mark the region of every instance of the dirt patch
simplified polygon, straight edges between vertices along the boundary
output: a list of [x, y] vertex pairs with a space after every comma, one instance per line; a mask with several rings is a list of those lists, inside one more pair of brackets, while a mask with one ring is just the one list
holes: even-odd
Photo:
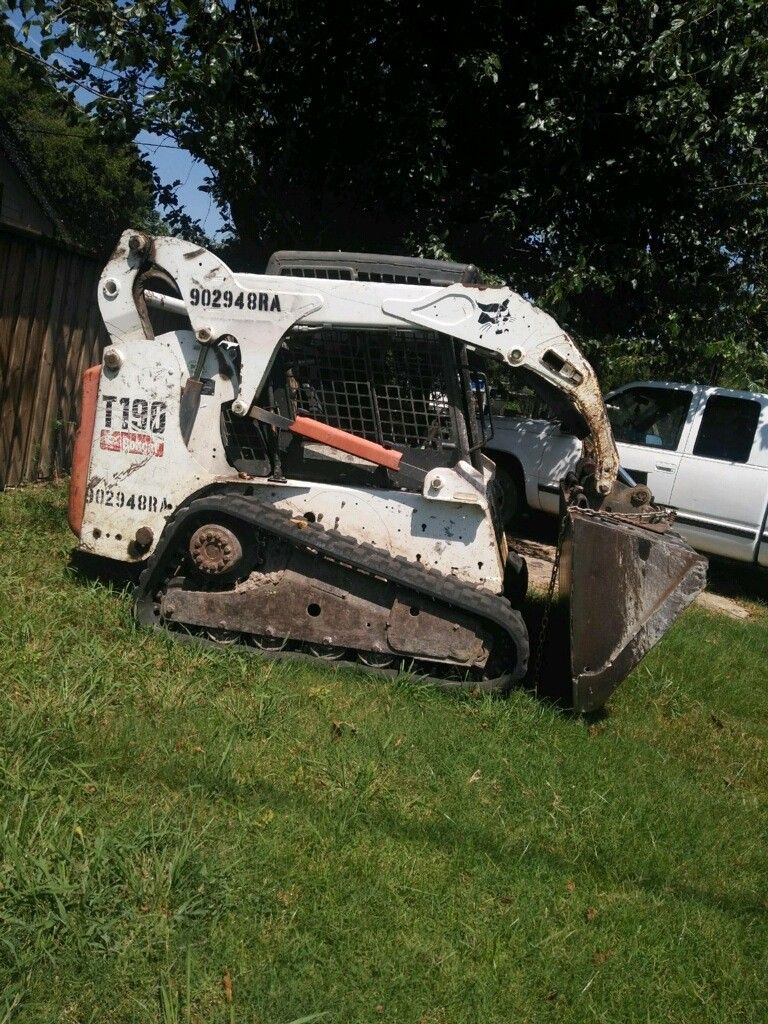
[[701, 606], [711, 611], [727, 615], [736, 619], [749, 619], [751, 614], [747, 608], [731, 598], [706, 591], [697, 597], [696, 602]]
[[534, 541], [516, 537], [508, 537], [510, 548], [525, 558], [528, 568], [529, 584], [534, 590], [547, 591], [551, 578], [555, 554], [555, 547], [538, 541]]

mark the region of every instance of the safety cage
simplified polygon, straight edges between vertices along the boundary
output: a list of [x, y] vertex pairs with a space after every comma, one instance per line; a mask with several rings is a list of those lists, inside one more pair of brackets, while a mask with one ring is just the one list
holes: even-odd
[[[298, 327], [289, 333], [275, 362], [264, 394], [259, 399], [259, 404], [291, 419], [300, 414], [377, 443], [409, 453], [408, 462], [428, 468], [466, 458], [479, 466], [480, 451], [492, 435], [492, 430], [485, 375], [470, 369], [465, 346], [437, 333], [407, 329], [375, 330], [336, 328], [309, 329]], [[324, 460], [334, 459], [334, 453], [316, 451], [317, 446], [304, 444], [292, 436], [281, 436], [275, 453], [273, 432], [250, 419], [233, 416], [226, 406], [222, 418], [222, 437], [229, 462], [241, 469], [248, 463], [260, 463], [249, 472], [274, 472], [273, 457], [277, 454], [292, 477], [305, 475], [308, 451]]]

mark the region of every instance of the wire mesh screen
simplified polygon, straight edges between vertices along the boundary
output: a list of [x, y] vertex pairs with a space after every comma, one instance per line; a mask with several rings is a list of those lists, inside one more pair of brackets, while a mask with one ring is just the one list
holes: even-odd
[[266, 448], [260, 428], [250, 417], [232, 415], [230, 402], [222, 406], [220, 423], [221, 429], [222, 441], [225, 451], [231, 459], [244, 461], [249, 463], [262, 461], [266, 456]]
[[446, 353], [438, 336], [427, 332], [405, 331], [364, 331], [325, 329], [311, 332], [297, 331], [290, 336], [284, 362], [292, 413], [301, 412], [334, 426], [375, 441], [401, 446], [442, 448], [456, 444], [455, 429], [448, 400]]

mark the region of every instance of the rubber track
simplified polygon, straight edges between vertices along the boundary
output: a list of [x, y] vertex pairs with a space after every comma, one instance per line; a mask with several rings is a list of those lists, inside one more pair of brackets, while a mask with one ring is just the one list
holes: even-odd
[[529, 648], [527, 629], [520, 613], [504, 598], [400, 556], [393, 557], [374, 545], [358, 541], [260, 501], [255, 497], [229, 493], [202, 497], [180, 507], [172, 517], [138, 581], [135, 606], [137, 620], [144, 625], [157, 626], [154, 610], [154, 595], [162, 583], [165, 555], [173, 549], [174, 540], [188, 519], [202, 515], [223, 516], [236, 519], [287, 542], [297, 549], [315, 553], [358, 572], [378, 577], [427, 598], [485, 620], [506, 633], [516, 654], [514, 667], [499, 679], [487, 681], [467, 681], [466, 686], [497, 691], [505, 689], [526, 676]]

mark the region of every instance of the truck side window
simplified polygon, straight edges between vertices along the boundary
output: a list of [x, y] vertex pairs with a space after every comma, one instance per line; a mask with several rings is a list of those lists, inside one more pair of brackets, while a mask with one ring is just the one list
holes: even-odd
[[745, 464], [749, 459], [760, 415], [761, 407], [757, 401], [720, 395], [713, 395], [707, 401], [693, 452], [695, 455]]
[[611, 397], [607, 402], [608, 414], [616, 441], [670, 450], [677, 448], [690, 406], [692, 394], [689, 390], [646, 387], [629, 389]]

